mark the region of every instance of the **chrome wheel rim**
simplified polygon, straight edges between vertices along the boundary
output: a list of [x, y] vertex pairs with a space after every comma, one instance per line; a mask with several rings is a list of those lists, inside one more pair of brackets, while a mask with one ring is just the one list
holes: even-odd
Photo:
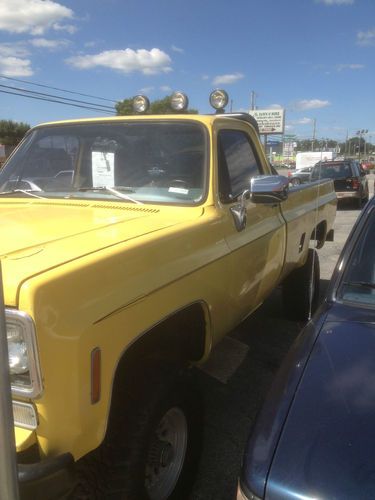
[[187, 445], [188, 430], [187, 421], [185, 415], [181, 409], [177, 407], [173, 407], [167, 411], [161, 419], [153, 436], [148, 451], [146, 463], [145, 486], [148, 494], [151, 500], [165, 500], [173, 491], [179, 478], [185, 460]]

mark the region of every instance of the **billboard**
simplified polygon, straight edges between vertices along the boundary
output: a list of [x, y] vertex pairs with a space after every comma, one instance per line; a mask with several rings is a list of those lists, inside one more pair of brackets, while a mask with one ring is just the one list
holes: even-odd
[[256, 109], [258, 110], [250, 110], [249, 113], [257, 120], [260, 134], [284, 134], [284, 109], [268, 109], [262, 110]]

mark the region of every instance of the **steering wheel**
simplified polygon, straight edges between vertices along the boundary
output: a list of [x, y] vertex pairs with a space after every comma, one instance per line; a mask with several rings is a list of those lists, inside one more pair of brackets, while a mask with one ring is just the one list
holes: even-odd
[[189, 187], [188, 182], [182, 179], [174, 179], [169, 182], [170, 187], [178, 187], [186, 189]]

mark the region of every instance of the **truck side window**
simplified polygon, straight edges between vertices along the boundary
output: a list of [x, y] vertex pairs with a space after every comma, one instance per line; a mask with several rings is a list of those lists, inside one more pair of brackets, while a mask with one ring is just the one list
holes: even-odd
[[226, 202], [235, 199], [247, 189], [249, 189], [251, 177], [262, 173], [259, 161], [246, 133], [238, 130], [220, 130], [218, 137], [218, 141], [219, 149], [218, 153], [219, 163], [219, 189], [221, 201]]

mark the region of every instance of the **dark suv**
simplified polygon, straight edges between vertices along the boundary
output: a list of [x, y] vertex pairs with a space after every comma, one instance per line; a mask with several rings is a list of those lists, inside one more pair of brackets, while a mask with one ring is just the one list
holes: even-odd
[[369, 193], [368, 183], [365, 172], [361, 170], [356, 162], [349, 160], [342, 160], [340, 161], [334, 161], [320, 162], [315, 165], [311, 173], [311, 181], [322, 179], [332, 179], [334, 183], [334, 187], [338, 199], [350, 199], [354, 200], [359, 209], [361, 207], [363, 202], [368, 201]]

